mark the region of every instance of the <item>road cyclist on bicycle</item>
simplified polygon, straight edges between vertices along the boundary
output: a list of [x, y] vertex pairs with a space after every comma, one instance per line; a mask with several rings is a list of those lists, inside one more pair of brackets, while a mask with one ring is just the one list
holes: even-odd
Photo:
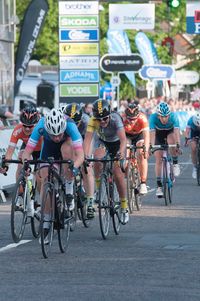
[[[65, 186], [65, 190], [67, 202], [70, 211], [74, 210], [73, 184], [74, 180], [74, 176], [76, 176], [79, 171], [79, 167], [80, 167], [84, 160], [84, 156], [82, 144], [82, 138], [80, 134], [74, 121], [69, 118], [66, 118], [63, 113], [56, 109], [52, 109], [46, 116], [41, 118], [37, 125], [34, 129], [25, 149], [23, 156], [23, 160], [29, 160], [40, 138], [43, 137], [43, 144], [40, 156], [40, 159], [45, 160], [52, 156], [56, 160], [62, 159], [65, 160], [71, 160], [75, 163], [70, 167], [66, 164], [63, 165], [63, 175], [66, 179]], [[39, 171], [39, 175], [41, 179], [41, 185], [43, 186], [44, 182], [48, 175], [48, 165], [45, 169], [43, 165]], [[48, 227], [48, 223], [44, 226]], [[46, 219], [48, 222], [48, 215]]]
[[[91, 157], [93, 153], [94, 158], [101, 159], [106, 155], [106, 149], [112, 158], [118, 156], [120, 160], [124, 160], [126, 156], [126, 144], [127, 144], [125, 132], [122, 120], [120, 115], [115, 112], [111, 112], [111, 108], [109, 102], [106, 100], [99, 99], [93, 103], [93, 115], [90, 119], [87, 129], [84, 141], [84, 147], [85, 155], [86, 159]], [[121, 206], [122, 219], [124, 224], [128, 222], [129, 216], [127, 205], [126, 192], [126, 187], [125, 178], [123, 173], [119, 165], [116, 161], [114, 164], [114, 176], [120, 198]], [[94, 163], [94, 170], [96, 186], [97, 192], [100, 185], [100, 176], [102, 168], [102, 163]], [[92, 148], [93, 140], [96, 133], [98, 137], [98, 141], [95, 142], [94, 152]], [[92, 208], [93, 204], [91, 204], [91, 210]], [[91, 189], [95, 189], [92, 186]], [[94, 196], [94, 190], [93, 193]]]
[[138, 149], [137, 150], [137, 159], [140, 175], [141, 180], [140, 191], [139, 191], [141, 195], [145, 195], [147, 192], [147, 187], [146, 185], [148, 169], [148, 155], [150, 139], [149, 130], [149, 126], [147, 118], [145, 114], [139, 111], [138, 103], [137, 102], [133, 102], [128, 105], [128, 106], [125, 111], [125, 112], [122, 116], [125, 130], [129, 145], [134, 145], [140, 147], [145, 146], [145, 153], [142, 148]]
[[[164, 102], [160, 102], [157, 106], [156, 112], [151, 115], [149, 123], [150, 123], [150, 143], [153, 147], [153, 145], [161, 145], [165, 144], [166, 139], [168, 144], [176, 144], [176, 147], [171, 148], [171, 152], [173, 164], [173, 170], [176, 177], [180, 175], [180, 167], [178, 163], [178, 155], [181, 154], [180, 145], [180, 131], [179, 122], [176, 113], [170, 111], [169, 105]], [[156, 151], [155, 154], [156, 163], [155, 166], [155, 170], [157, 182], [157, 186], [156, 195], [158, 197], [163, 197], [163, 193], [161, 177], [162, 163], [162, 151]]]
[[[63, 113], [73, 119], [76, 124], [81, 135], [84, 141], [88, 123], [90, 118], [88, 114], [84, 113], [80, 104], [74, 103], [70, 103], [72, 104], [69, 104], [63, 108]], [[93, 170], [91, 164], [90, 164], [87, 169], [87, 176], [85, 175], [84, 168], [82, 168], [82, 173], [84, 185], [84, 189], [86, 193], [86, 201], [89, 206], [86, 208], [88, 208], [87, 217], [88, 219], [92, 219], [94, 217], [94, 213], [93, 208], [89, 205], [93, 204], [94, 198], [94, 194], [93, 196], [94, 190], [94, 181]]]
[[199, 137], [200, 139], [200, 111], [196, 111], [194, 115], [190, 117], [187, 123], [185, 138], [185, 143], [186, 147], [189, 143], [190, 144], [191, 150], [191, 156], [193, 165], [193, 169], [192, 174], [193, 179], [196, 179], [197, 177], [197, 154], [196, 156], [197, 150], [197, 139], [194, 138]]
[[[10, 138], [10, 141], [5, 156], [4, 160], [12, 160], [12, 158], [18, 143], [18, 141], [22, 141], [22, 142], [18, 156], [18, 160], [22, 160], [22, 156], [27, 143], [29, 138], [32, 133], [35, 126], [39, 120], [40, 116], [35, 106], [31, 105], [27, 105], [21, 112], [20, 117], [20, 123], [15, 126]], [[32, 154], [33, 159], [35, 160], [39, 159], [42, 142], [42, 137], [37, 143], [33, 153]], [[33, 216], [33, 209], [37, 210], [39, 206], [38, 200], [36, 198], [34, 201], [34, 207], [30, 204], [28, 204], [28, 210], [27, 212], [28, 216]], [[24, 192], [22, 186], [19, 191], [19, 195], [17, 205], [20, 209], [23, 202], [22, 196]], [[19, 177], [23, 165], [18, 163], [16, 173], [16, 182]], [[0, 173], [4, 174], [8, 171], [9, 165], [5, 163], [3, 168], [0, 168]], [[31, 184], [31, 180], [29, 183]]]

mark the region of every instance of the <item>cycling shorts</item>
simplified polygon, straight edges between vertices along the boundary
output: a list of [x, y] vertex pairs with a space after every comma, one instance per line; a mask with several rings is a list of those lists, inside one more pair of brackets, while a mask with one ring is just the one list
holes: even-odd
[[156, 134], [155, 143], [157, 145], [165, 144], [165, 140], [167, 139], [168, 135], [174, 132], [174, 128], [167, 130], [156, 130]]

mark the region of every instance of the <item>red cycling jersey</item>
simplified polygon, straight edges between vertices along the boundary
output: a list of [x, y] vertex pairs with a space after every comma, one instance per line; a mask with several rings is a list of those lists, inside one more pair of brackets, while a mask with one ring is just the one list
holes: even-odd
[[126, 115], [122, 116], [124, 125], [125, 131], [128, 135], [135, 135], [139, 134], [144, 131], [149, 129], [149, 126], [147, 118], [145, 114], [141, 112], [139, 112], [139, 114], [137, 118], [133, 120], [127, 118]]
[[[28, 141], [31, 134], [30, 132], [30, 135], [26, 135], [23, 130], [23, 124], [20, 124], [16, 125], [11, 135], [10, 142], [9, 141], [9, 146], [16, 147], [18, 140], [22, 140], [23, 142], [23, 143], [27, 144]], [[39, 151], [41, 150], [42, 142], [42, 137], [38, 142], [36, 148], [35, 147], [34, 151]]]

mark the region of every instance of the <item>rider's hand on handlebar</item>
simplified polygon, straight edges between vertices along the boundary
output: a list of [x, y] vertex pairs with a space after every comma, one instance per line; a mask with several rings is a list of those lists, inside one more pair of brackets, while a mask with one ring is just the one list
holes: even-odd
[[192, 139], [185, 137], [185, 141], [184, 146], [187, 147], [189, 145], [189, 141]]
[[3, 174], [5, 174], [5, 176], [9, 168], [9, 166], [5, 165], [2, 167], [1, 165], [0, 169], [0, 173]]

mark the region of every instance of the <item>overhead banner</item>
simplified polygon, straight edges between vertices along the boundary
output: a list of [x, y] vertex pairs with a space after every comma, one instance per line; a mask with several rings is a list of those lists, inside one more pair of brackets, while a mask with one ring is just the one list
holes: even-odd
[[59, 99], [59, 103], [68, 103], [72, 101], [87, 103], [92, 102], [99, 98], [99, 83], [100, 79], [99, 70], [99, 0], [93, 1], [88, 0], [82, 1], [67, 1], [59, 0], [59, 92], [60, 90]]
[[[127, 35], [125, 31], [121, 30], [111, 30], [109, 29], [107, 33], [108, 52], [110, 54], [121, 54], [128, 55], [132, 53], [129, 40]], [[133, 86], [136, 86], [135, 76], [134, 72], [126, 71], [125, 74], [130, 81]]]
[[115, 29], [115, 30], [119, 29], [123, 30], [127, 29], [142, 30], [153, 30], [155, 26], [155, 4], [109, 4], [109, 29]]
[[46, 0], [33, 0], [28, 7], [25, 13], [21, 30], [17, 52], [15, 64], [15, 76], [14, 95], [16, 96], [18, 92], [20, 84], [23, 78], [36, 43], [38, 37], [45, 20], [46, 15], [48, 11], [48, 4]]
[[189, 1], [187, 2], [186, 11], [186, 32], [190, 34], [200, 34], [200, 1], [198, 0], [199, 1], [192, 0], [194, 1]]

